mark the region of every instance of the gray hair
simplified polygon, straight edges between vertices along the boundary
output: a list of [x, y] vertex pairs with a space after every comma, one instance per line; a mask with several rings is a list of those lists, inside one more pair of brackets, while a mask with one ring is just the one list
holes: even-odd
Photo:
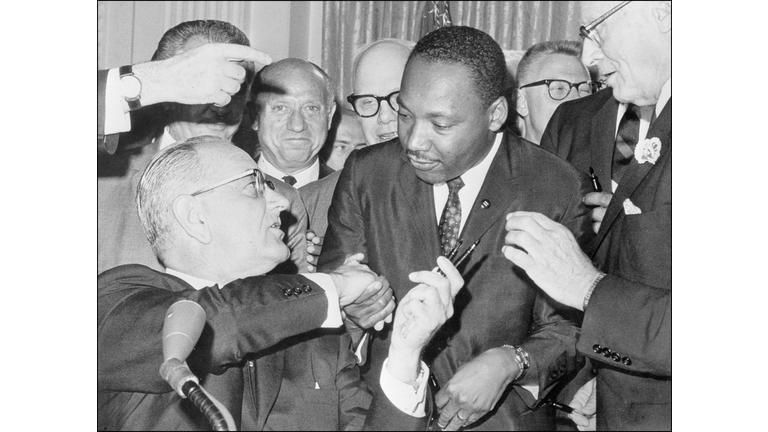
[[538, 63], [547, 56], [557, 54], [574, 57], [581, 62], [582, 43], [580, 41], [560, 40], [542, 42], [535, 44], [528, 49], [518, 64], [516, 76], [516, 81], [522, 85], [529, 84], [533, 70]]
[[195, 145], [211, 142], [220, 142], [232, 145], [228, 140], [211, 136], [198, 136], [184, 141], [174, 146], [165, 149], [155, 156], [143, 173], [137, 189], [136, 201], [139, 217], [146, 236], [156, 256], [162, 260], [163, 253], [173, 240], [171, 236], [174, 218], [173, 211], [173, 203], [176, 197], [190, 193], [192, 188], [202, 182], [207, 176], [208, 171], [200, 159], [199, 154], [195, 149]]
[[[197, 37], [202, 39], [211, 43], [227, 43], [238, 44], [250, 47], [250, 42], [247, 36], [239, 29], [235, 26], [227, 22], [218, 20], [194, 20], [181, 23], [165, 32], [158, 44], [157, 48], [153, 55], [151, 60], [162, 60], [170, 58], [180, 53], [185, 43], [191, 39]], [[243, 62], [243, 66], [251, 73], [255, 73], [255, 67], [252, 61]]]
[[364, 54], [372, 48], [381, 44], [388, 43], [402, 46], [407, 49], [409, 55], [417, 43], [409, 40], [393, 38], [383, 38], [368, 43], [359, 48], [356, 53], [353, 60], [353, 77], [357, 75], [359, 63]]

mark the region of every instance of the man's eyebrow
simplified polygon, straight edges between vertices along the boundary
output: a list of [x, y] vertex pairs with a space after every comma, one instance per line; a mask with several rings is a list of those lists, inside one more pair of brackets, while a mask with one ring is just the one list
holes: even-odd
[[[431, 112], [426, 114], [426, 117], [431, 118], [442, 118], [453, 119], [453, 115], [449, 113], [441, 111], [437, 111], [435, 112]], [[400, 107], [410, 111], [408, 107], [404, 104], [402, 102], [398, 96], [398, 104]]]

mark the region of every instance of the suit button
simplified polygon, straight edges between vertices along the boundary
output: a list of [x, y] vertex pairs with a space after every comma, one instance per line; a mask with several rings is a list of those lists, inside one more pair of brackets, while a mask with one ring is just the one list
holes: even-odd
[[621, 360], [623, 363], [624, 364], [628, 366], [632, 365], [632, 363], [631, 359], [627, 357], [623, 357]]
[[312, 289], [312, 287], [308, 285], [302, 285], [302, 288], [304, 292], [310, 292]]
[[550, 375], [550, 378], [554, 380], [555, 379], [557, 379], [558, 375], [557, 371], [552, 371]]
[[614, 361], [619, 362], [621, 360], [621, 356], [617, 353], [613, 353], [611, 357]]
[[298, 286], [294, 288], [293, 291], [297, 296], [303, 292], [302, 288]]
[[613, 353], [610, 349], [606, 348], [603, 351], [603, 355], [608, 358], [610, 358]]
[[561, 374], [565, 372], [566, 368], [564, 365], [560, 365], [562, 366], [559, 369], [559, 371]]
[[287, 297], [288, 297], [292, 296], [293, 292], [291, 288], [286, 288], [283, 290], [283, 294]]
[[595, 344], [593, 347], [593, 351], [598, 354], [600, 354], [602, 351], [602, 346], [598, 344]]

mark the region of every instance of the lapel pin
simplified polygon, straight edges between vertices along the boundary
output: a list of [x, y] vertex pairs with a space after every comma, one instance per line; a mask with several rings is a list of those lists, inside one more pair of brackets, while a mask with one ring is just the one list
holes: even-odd
[[481, 203], [481, 207], [482, 209], [486, 209], [490, 207], [491, 204], [489, 200], [485, 199], [483, 199]]

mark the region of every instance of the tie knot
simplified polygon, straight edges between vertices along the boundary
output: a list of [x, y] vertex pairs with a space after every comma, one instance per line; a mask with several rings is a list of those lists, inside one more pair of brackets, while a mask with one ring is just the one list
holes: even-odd
[[291, 186], [293, 186], [297, 181], [293, 176], [287, 175], [282, 178], [283, 181]]
[[451, 180], [447, 182], [450, 192], [454, 192], [459, 190], [460, 189], [465, 185], [461, 177], [457, 177], [457, 178]]

